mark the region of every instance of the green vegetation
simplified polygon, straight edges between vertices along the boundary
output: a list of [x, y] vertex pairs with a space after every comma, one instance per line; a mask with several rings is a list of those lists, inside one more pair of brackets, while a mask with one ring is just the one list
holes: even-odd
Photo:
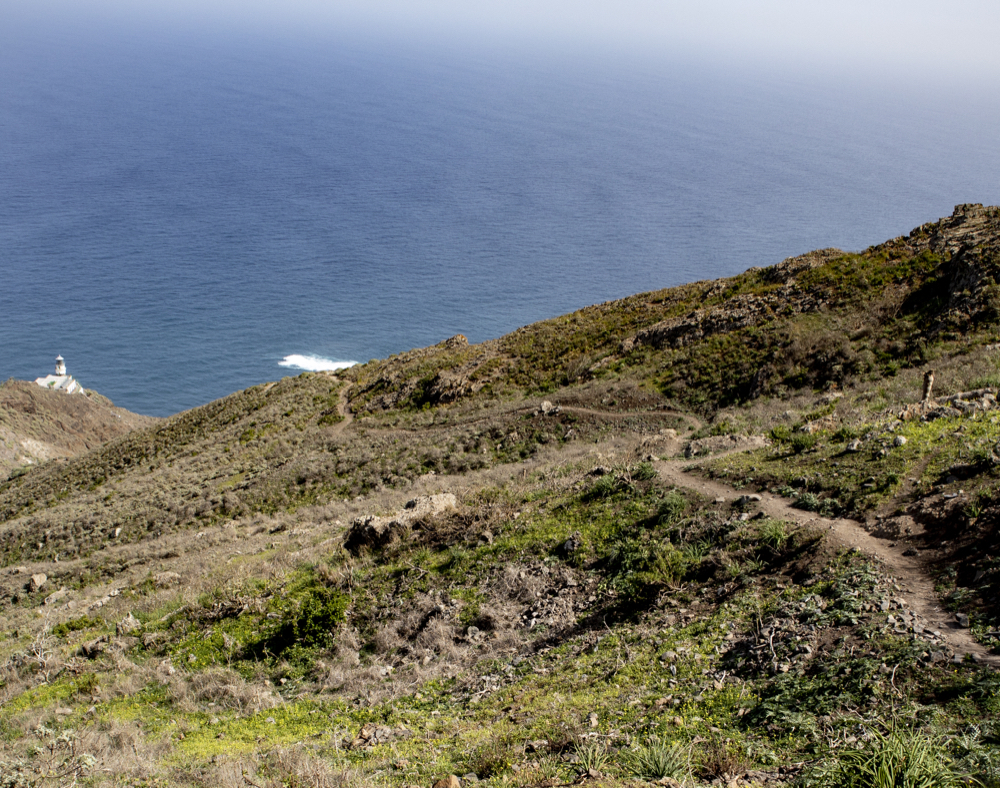
[[[1000, 221], [997, 210], [961, 209], [955, 217], [856, 255], [827, 250], [728, 279], [643, 294], [545, 321], [476, 347], [459, 338], [332, 375], [308, 374], [262, 385], [114, 438], [69, 460], [40, 463], [0, 484], [0, 786], [427, 786], [445, 775], [474, 775], [484, 786], [631, 785], [847, 786], [1000, 785], [1000, 677], [986, 662], [1000, 646], [1000, 410], [985, 388], [998, 380]], [[863, 527], [821, 519], [861, 518], [896, 563], [849, 548]], [[452, 492], [457, 506], [408, 507], [408, 500]], [[937, 400], [919, 404], [923, 372], [933, 364]], [[940, 601], [955, 626], [921, 618]]]

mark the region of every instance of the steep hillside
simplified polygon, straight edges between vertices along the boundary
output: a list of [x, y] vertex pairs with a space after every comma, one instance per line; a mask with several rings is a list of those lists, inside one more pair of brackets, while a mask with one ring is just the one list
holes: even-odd
[[95, 392], [88, 392], [84, 395], [68, 395], [47, 390], [29, 382], [9, 380], [0, 385], [0, 478], [6, 478], [13, 472], [24, 472], [28, 467], [50, 459], [65, 458], [81, 454], [109, 440], [120, 436], [135, 428], [153, 423], [155, 419], [138, 415], [112, 405], [110, 401]]
[[462, 784], [545, 786], [591, 784], [873, 786], [898, 767], [913, 785], [1000, 785], [1000, 562], [1000, 411], [997, 407], [1000, 313], [1000, 209], [965, 205], [950, 217], [858, 254], [826, 249], [726, 279], [633, 296], [526, 327], [480, 346], [458, 338], [335, 374], [306, 374], [253, 388], [110, 440], [75, 458], [39, 464], [0, 484], [0, 772], [9, 785], [316, 786]]

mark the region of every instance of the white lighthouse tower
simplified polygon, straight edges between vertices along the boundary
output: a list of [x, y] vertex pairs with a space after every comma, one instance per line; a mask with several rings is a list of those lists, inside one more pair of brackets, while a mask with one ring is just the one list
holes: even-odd
[[35, 383], [43, 387], [55, 391], [60, 391], [68, 394], [79, 393], [84, 393], [83, 387], [70, 375], [67, 373], [65, 361], [61, 355], [56, 357], [55, 374], [35, 379]]

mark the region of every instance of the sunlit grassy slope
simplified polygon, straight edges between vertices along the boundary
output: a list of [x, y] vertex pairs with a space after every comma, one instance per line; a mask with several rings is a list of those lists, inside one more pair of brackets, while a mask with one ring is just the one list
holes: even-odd
[[[994, 559], [1000, 510], [1000, 411], [996, 410], [1000, 209], [960, 205], [953, 216], [861, 253], [824, 250], [725, 280], [697, 283], [597, 305], [476, 346], [459, 337], [333, 375], [306, 374], [253, 388], [131, 432], [79, 456], [42, 463], [0, 482], [0, 785], [246, 786], [425, 785], [449, 774], [494, 785], [633, 784], [876, 785], [862, 766], [875, 757], [943, 786], [967, 779], [999, 785], [998, 676], [914, 618], [910, 582], [830, 538], [826, 521], [767, 517], [747, 494], [769, 490], [815, 518], [845, 516], [914, 550], [944, 606], [966, 620], [983, 654], [1000, 642], [1000, 567]], [[691, 487], [665, 482], [663, 460], [732, 445], [748, 434], [766, 436], [765, 447], [716, 457], [690, 473]], [[344, 541], [353, 522], [372, 514], [397, 518], [384, 541]], [[407, 520], [407, 500], [452, 492], [457, 505]], [[705, 496], [694, 489], [699, 473], [730, 485], [729, 494]], [[924, 372], [935, 369], [934, 401], [918, 407]]]

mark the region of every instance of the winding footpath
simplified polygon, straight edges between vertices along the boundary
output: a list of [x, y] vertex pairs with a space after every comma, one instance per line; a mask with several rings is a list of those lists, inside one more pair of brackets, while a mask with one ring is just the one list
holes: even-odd
[[[980, 664], [1000, 670], [1000, 658], [974, 639], [969, 629], [959, 625], [952, 614], [943, 609], [934, 588], [934, 584], [918, 558], [904, 555], [904, 546], [891, 546], [890, 542], [872, 535], [858, 522], [844, 518], [830, 519], [792, 507], [790, 501], [780, 496], [765, 492], [753, 493], [761, 499], [755, 505], [767, 516], [821, 531], [832, 544], [847, 549], [855, 549], [877, 560], [896, 580], [902, 595], [903, 606], [916, 615], [925, 632], [934, 635], [960, 657], [970, 655]], [[722, 455], [694, 459], [656, 461], [654, 466], [662, 480], [672, 485], [690, 489], [710, 498], [736, 499], [746, 493], [720, 481], [705, 478], [695, 472], [699, 465]], [[341, 434], [353, 420], [346, 396], [352, 387], [349, 383], [341, 392], [338, 410], [344, 419], [331, 428], [331, 434]], [[607, 412], [572, 406], [561, 406], [562, 410], [582, 415], [609, 416]], [[696, 427], [700, 425], [697, 419], [679, 411], [658, 412], [658, 414], [687, 420]]]
[[[934, 633], [958, 655], [971, 655], [979, 663], [1000, 669], [1000, 658], [974, 639], [969, 629], [959, 626], [953, 615], [943, 609], [935, 591], [933, 582], [917, 558], [903, 555], [903, 546], [891, 547], [888, 541], [872, 536], [861, 524], [853, 520], [825, 518], [793, 507], [787, 499], [767, 492], [760, 492], [757, 507], [768, 516], [823, 531], [834, 544], [848, 549], [854, 548], [878, 560], [897, 581], [905, 599], [905, 606], [920, 618], [926, 630]], [[654, 464], [661, 478], [669, 484], [693, 490], [707, 497], [731, 499], [747, 494], [717, 480], [707, 479], [691, 472], [700, 463], [717, 456], [700, 460], [661, 461]]]

